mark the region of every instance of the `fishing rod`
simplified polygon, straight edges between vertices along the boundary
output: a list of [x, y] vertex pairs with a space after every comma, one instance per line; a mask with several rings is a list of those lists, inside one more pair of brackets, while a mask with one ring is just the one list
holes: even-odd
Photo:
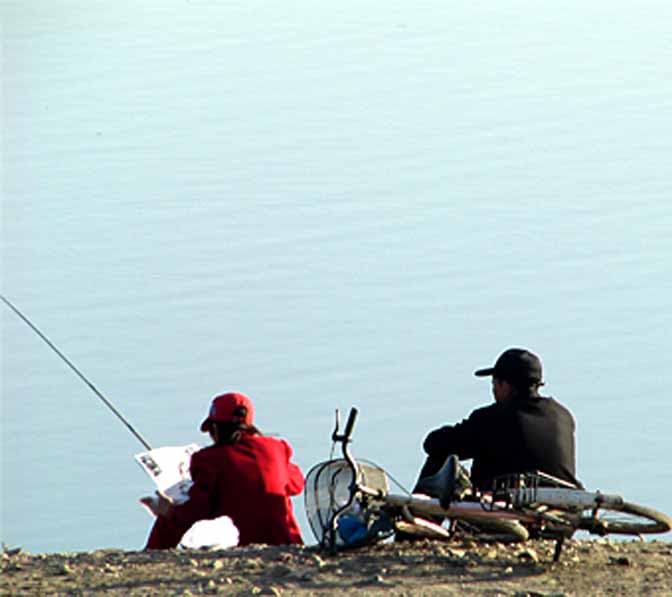
[[36, 326], [10, 301], [0, 293], [0, 299], [18, 316], [63, 360], [88, 386], [121, 421], [129, 430], [142, 444], [148, 450], [152, 449], [150, 445], [134, 428], [129, 422], [114, 406], [108, 399], [104, 397], [101, 393], [79, 370]]

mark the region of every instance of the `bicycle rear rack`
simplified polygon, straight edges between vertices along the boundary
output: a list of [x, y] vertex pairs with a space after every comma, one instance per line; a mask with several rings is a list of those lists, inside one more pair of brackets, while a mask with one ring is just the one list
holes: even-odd
[[[492, 508], [497, 501], [506, 508], [516, 508], [531, 504], [537, 501], [538, 490], [542, 488], [578, 489], [575, 485], [553, 476], [539, 471], [531, 471], [531, 472], [499, 476], [492, 480]], [[573, 530], [570, 534], [558, 533], [554, 536], [556, 542], [554, 550], [553, 562], [559, 561], [563, 545], [567, 537], [573, 535]]]
[[578, 489], [576, 486], [563, 480], [539, 471], [530, 472], [498, 476], [493, 479], [492, 486], [493, 501], [502, 501], [511, 506], [516, 507], [533, 503], [537, 500], [537, 493], [540, 488], [574, 489]]

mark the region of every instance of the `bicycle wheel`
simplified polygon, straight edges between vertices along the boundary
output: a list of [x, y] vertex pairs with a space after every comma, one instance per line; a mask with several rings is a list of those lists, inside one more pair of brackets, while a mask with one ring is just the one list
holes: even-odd
[[619, 505], [610, 505], [599, 508], [597, 512], [587, 511], [583, 512], [578, 524], [578, 529], [587, 531], [597, 535], [616, 534], [634, 535], [664, 533], [672, 530], [672, 518], [651, 508], [625, 502]]
[[477, 520], [470, 520], [462, 518], [455, 521], [455, 525], [451, 532], [439, 526], [439, 530], [434, 529], [425, 524], [419, 524], [404, 520], [398, 520], [395, 524], [396, 531], [405, 535], [434, 539], [445, 540], [452, 538], [456, 534], [464, 534], [488, 542], [516, 543], [525, 541], [530, 537], [528, 532], [518, 521], [504, 520], [491, 520], [485, 521], [481, 518]]
[[525, 527], [519, 522], [514, 520], [504, 520], [493, 518], [488, 518], [470, 519], [465, 517], [457, 520], [457, 528], [468, 533], [488, 541], [494, 541], [507, 543], [518, 542], [525, 542], [529, 537], [529, 533]]
[[389, 494], [385, 497], [388, 505], [394, 508], [408, 507], [413, 515], [434, 520], [444, 520], [457, 521], [458, 528], [471, 534], [478, 535], [487, 540], [509, 542], [525, 541], [529, 538], [529, 534], [522, 522], [529, 517], [525, 514], [518, 515], [513, 511], [505, 509], [490, 509], [478, 501], [467, 501], [453, 502], [446, 508], [440, 505], [439, 500], [426, 495], [416, 494], [408, 496], [401, 496]]

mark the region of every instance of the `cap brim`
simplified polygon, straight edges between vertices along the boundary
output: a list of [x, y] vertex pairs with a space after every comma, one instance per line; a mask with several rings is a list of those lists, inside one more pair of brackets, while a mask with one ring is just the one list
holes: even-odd
[[474, 372], [474, 375], [480, 377], [489, 376], [493, 375], [494, 371], [494, 367], [489, 367], [491, 368], [480, 369]]
[[210, 422], [211, 420], [208, 416], [202, 423], [199, 429], [203, 432], [208, 432], [210, 427]]

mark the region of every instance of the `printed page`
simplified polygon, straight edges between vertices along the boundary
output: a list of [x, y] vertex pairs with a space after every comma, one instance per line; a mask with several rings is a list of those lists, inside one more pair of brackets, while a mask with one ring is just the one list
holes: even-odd
[[199, 445], [194, 443], [184, 446], [172, 446], [159, 448], [144, 452], [135, 455], [135, 459], [154, 482], [158, 490], [164, 493], [177, 503], [185, 502], [188, 496], [188, 491], [192, 484], [189, 471], [191, 455], [200, 449]]

